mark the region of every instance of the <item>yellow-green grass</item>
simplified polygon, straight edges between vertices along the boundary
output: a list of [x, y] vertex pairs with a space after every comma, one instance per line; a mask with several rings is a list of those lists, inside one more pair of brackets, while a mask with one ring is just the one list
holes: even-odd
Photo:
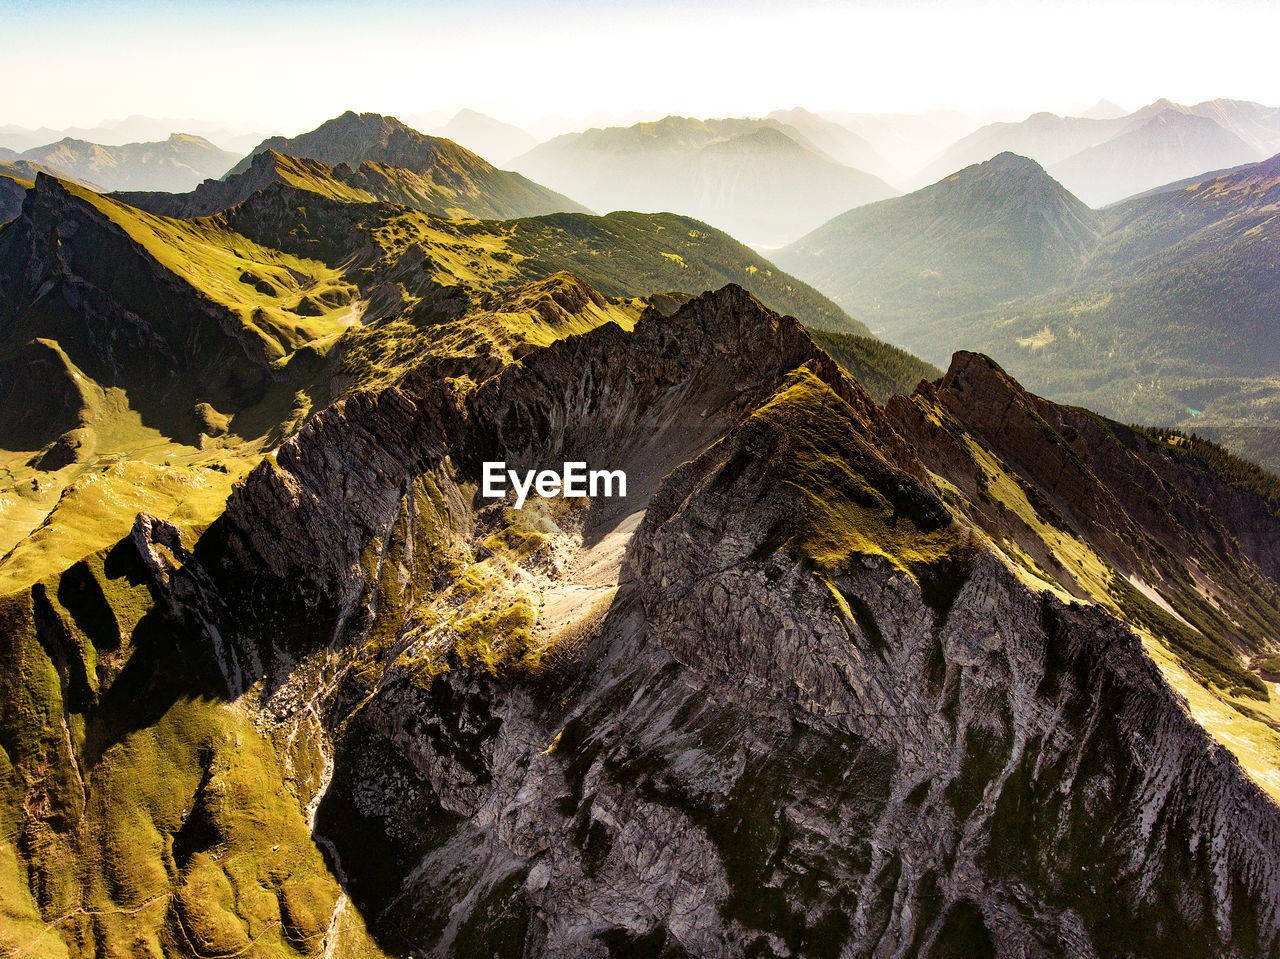
[[[111, 545], [129, 533], [138, 512], [147, 512], [172, 522], [192, 540], [220, 514], [235, 481], [249, 471], [255, 459], [251, 456], [214, 458], [194, 450], [172, 466], [130, 458], [83, 468], [73, 465], [63, 471], [70, 474], [55, 503], [40, 518], [41, 500], [33, 507], [23, 507], [21, 497], [9, 490], [0, 495], [0, 505], [6, 516], [5, 539], [12, 539], [28, 523], [38, 518], [39, 524], [20, 539], [0, 561], [0, 596], [25, 587], [66, 568], [82, 558]], [[10, 503], [19, 504], [10, 518]], [[177, 448], [171, 445], [165, 449], [175, 453]], [[48, 474], [38, 474], [46, 483]]]
[[[89, 558], [77, 577], [48, 580], [36, 591], [0, 598], [0, 890], [1, 942], [21, 955], [64, 955], [58, 944], [96, 942], [96, 955], [247, 955], [293, 957], [320, 953], [341, 892], [313, 840], [303, 808], [310, 796], [293, 793], [273, 744], [240, 705], [181, 693], [141, 726], [129, 717], [118, 735], [109, 735], [117, 711], [155, 708], [117, 698], [110, 706], [97, 699], [117, 678], [122, 660], [132, 654], [130, 633], [152, 606], [149, 591], [138, 583], [128, 564], [99, 554]], [[37, 634], [37, 607], [44, 601], [76, 646], [69, 674], [87, 673], [97, 706], [85, 702], [60, 677]], [[354, 909], [337, 924], [341, 939], [332, 943], [334, 955], [378, 955]], [[114, 624], [95, 619], [94, 607], [105, 598]], [[102, 592], [101, 598], [74, 586], [88, 577]], [[96, 649], [86, 629], [111, 648]], [[21, 857], [13, 846], [20, 829], [23, 834]]]
[[346, 184], [332, 175], [331, 168], [319, 163], [270, 151], [274, 162], [274, 168], [284, 182], [296, 188], [314, 193], [320, 196], [343, 202], [369, 203], [378, 202], [379, 198], [366, 191]]
[[[350, 325], [356, 318], [351, 303], [354, 291], [339, 271], [314, 260], [305, 260], [258, 244], [225, 228], [217, 219], [175, 220], [149, 214], [65, 181], [61, 187], [111, 220], [162, 266], [215, 303], [237, 314], [245, 328], [257, 335], [268, 358], [280, 358], [304, 344], [325, 337]], [[298, 312], [305, 298], [321, 315], [311, 316]]]
[[[1273, 797], [1280, 801], [1280, 689], [1272, 688], [1273, 695], [1265, 699], [1239, 693], [1195, 675], [1166, 639], [1141, 622], [1137, 622], [1117, 601], [1114, 585], [1120, 574], [1089, 545], [1069, 531], [1045, 521], [1028, 498], [1025, 490], [999, 459], [966, 435], [967, 450], [985, 476], [984, 488], [990, 499], [1018, 518], [1041, 541], [1075, 584], [1069, 589], [1058, 574], [1045, 569], [1014, 540], [1006, 537], [992, 546], [1005, 555], [1016, 574], [1031, 590], [1051, 592], [1064, 601], [1081, 601], [1097, 605], [1129, 624], [1142, 641], [1145, 649], [1171, 686], [1186, 699], [1191, 716], [1237, 757], [1250, 776]], [[935, 477], [935, 483], [945, 490], [955, 488]]]
[[1148, 654], [1160, 669], [1167, 682], [1185, 698], [1188, 710], [1198, 723], [1234, 755], [1251, 778], [1276, 801], [1280, 803], [1280, 688], [1272, 684], [1272, 696], [1264, 702], [1252, 697], [1241, 697], [1214, 687], [1208, 687], [1185, 668], [1163, 640], [1146, 628], [1136, 628]]
[[803, 368], [788, 375], [778, 393], [751, 417], [781, 431], [784, 438], [775, 463], [782, 482], [799, 490], [807, 506], [801, 525], [786, 545], [820, 567], [839, 568], [853, 555], [881, 556], [903, 571], [913, 574], [954, 554], [968, 541], [967, 531], [953, 520], [927, 524], [921, 529], [911, 511], [901, 512], [887, 494], [891, 481], [889, 466], [873, 462], [869, 453], [860, 453], [853, 438], [859, 431], [853, 409], [812, 372]]
[[[410, 310], [399, 318], [350, 331], [342, 338], [340, 371], [349, 379], [346, 389], [376, 390], [392, 385], [413, 368], [431, 359], [481, 359], [485, 362], [473, 366], [474, 375], [481, 377], [513, 362], [513, 352], [523, 345], [546, 346], [566, 337], [586, 333], [612, 321], [629, 332], [645, 307], [640, 300], [605, 300], [602, 305], [590, 298], [575, 298], [582, 285], [573, 275], [560, 273], [506, 292], [453, 320], [435, 323], [417, 321]], [[453, 380], [456, 389], [467, 390], [476, 384], [475, 378], [458, 377]]]
[[5, 169], [5, 164], [0, 163], [0, 176], [12, 181], [24, 189], [30, 189], [34, 186], [33, 182]]
[[1011, 565], [1035, 588], [1049, 588], [1065, 600], [1088, 599], [1101, 603], [1118, 616], [1119, 610], [1112, 601], [1109, 588], [1114, 572], [1107, 561], [1074, 532], [1045, 521], [1030, 500], [1024, 487], [1001, 461], [966, 433], [963, 438], [969, 454], [982, 472], [985, 491], [991, 499], [1017, 518], [1044, 544], [1050, 555], [1055, 556], [1079, 588], [1073, 591], [1038, 567], [1028, 554], [1010, 539], [997, 544], [1012, 561]]

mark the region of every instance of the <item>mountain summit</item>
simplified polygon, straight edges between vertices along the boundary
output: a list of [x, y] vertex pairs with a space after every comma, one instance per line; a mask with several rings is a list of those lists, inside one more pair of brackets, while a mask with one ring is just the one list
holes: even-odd
[[469, 199], [460, 203], [471, 215], [483, 218], [505, 218], [561, 212], [588, 212], [586, 208], [564, 196], [512, 172], [500, 170], [481, 157], [447, 139], [422, 134], [393, 117], [370, 113], [348, 112], [296, 137], [274, 137], [262, 142], [252, 153], [229, 171], [227, 179], [248, 172], [255, 157], [267, 151], [321, 162], [333, 168], [343, 165], [355, 170], [367, 163], [408, 171], [429, 181], [433, 189]]
[[971, 166], [915, 193], [850, 210], [779, 253], [777, 262], [823, 289], [853, 315], [867, 318], [873, 327], [897, 329], [924, 314], [964, 312], [1001, 298], [1042, 289], [1079, 264], [1095, 243], [1100, 227], [1097, 215], [1060, 185], [1036, 161], [1006, 151], [985, 162]]
[[895, 191], [878, 177], [835, 161], [798, 130], [775, 119], [701, 119], [671, 116], [658, 121], [567, 134], [540, 145], [512, 162], [516, 168], [599, 209], [681, 213], [699, 218], [746, 242], [771, 246], [796, 238], [844, 209], [893, 195]]

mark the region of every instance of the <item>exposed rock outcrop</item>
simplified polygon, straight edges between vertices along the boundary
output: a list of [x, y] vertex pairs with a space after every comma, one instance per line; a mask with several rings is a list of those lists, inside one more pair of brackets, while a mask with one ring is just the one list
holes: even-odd
[[[1126, 625], [1101, 610], [1035, 593], [933, 487], [925, 463], [863, 392], [808, 342], [801, 329], [733, 288], [694, 299], [669, 318], [650, 312], [631, 335], [611, 326], [537, 350], [465, 397], [439, 385], [350, 397], [319, 416], [247, 479], [185, 569], [216, 582], [226, 608], [204, 613], [236, 650], [245, 682], [264, 674], [260, 704], [288, 729], [314, 688], [334, 750], [331, 776], [316, 796], [316, 829], [334, 849], [353, 899], [391, 952], [448, 955], [880, 955], [907, 954], [1255, 956], [1276, 948], [1280, 934], [1280, 819], [1273, 803], [1189, 715]], [[426, 671], [396, 659], [459, 629], [434, 619], [440, 593], [458, 578], [437, 562], [483, 537], [484, 505], [472, 492], [482, 458], [525, 464], [600, 457], [637, 477], [625, 507], [593, 504], [575, 541], [582, 552], [622, 530], [629, 539], [613, 590], [567, 643], [551, 635], [541, 669], [498, 658], [485, 668], [445, 641], [440, 664]], [[449, 530], [428, 541], [423, 515], [446, 514]], [[388, 628], [389, 653], [359, 666]], [[956, 388], [957, 371], [933, 395]]]

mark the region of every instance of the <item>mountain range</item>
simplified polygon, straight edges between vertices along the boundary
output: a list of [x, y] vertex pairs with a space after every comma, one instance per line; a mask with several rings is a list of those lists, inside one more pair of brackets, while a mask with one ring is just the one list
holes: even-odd
[[82, 140], [104, 145], [117, 146], [131, 143], [164, 141], [176, 131], [183, 131], [209, 140], [221, 148], [241, 155], [263, 138], [261, 133], [255, 134], [194, 118], [155, 117], [132, 115], [118, 120], [109, 120], [90, 127], [28, 128], [13, 124], [0, 124], [0, 150], [7, 148], [19, 153], [65, 139]]
[[1099, 117], [1064, 117], [1042, 111], [1016, 123], [1002, 122], [984, 126], [957, 141], [910, 179], [915, 186], [931, 183], [957, 170], [1005, 152], [1027, 156], [1048, 169], [1066, 187], [1091, 206], [1103, 206], [1172, 181], [1262, 159], [1280, 151], [1280, 110], [1245, 101], [1213, 100], [1190, 106], [1159, 100], [1128, 115]]
[[[800, 107], [772, 112], [765, 120], [701, 121], [726, 128], [709, 139], [738, 135], [765, 125], [780, 130], [812, 153], [893, 184], [924, 186], [964, 167], [1007, 151], [1034, 158], [1085, 201], [1096, 207], [1190, 176], [1256, 161], [1280, 151], [1280, 110], [1253, 102], [1221, 99], [1186, 106], [1162, 98], [1132, 113], [1104, 100], [1072, 117], [1040, 112], [1018, 122], [1003, 121], [980, 126], [977, 114], [938, 110], [912, 114], [815, 113]], [[591, 139], [588, 124], [611, 130], [612, 150], [630, 154], [640, 151], [636, 165], [652, 163], [653, 134], [628, 137], [619, 131], [654, 123], [653, 114], [638, 112], [625, 116], [599, 113], [583, 122], [551, 117], [526, 129], [465, 108], [443, 123], [443, 112], [409, 117], [417, 126], [468, 149], [501, 168], [535, 150], [549, 138]], [[78, 149], [110, 152], [139, 141], [166, 141], [180, 129], [243, 152], [259, 152], [264, 141], [198, 121], [132, 117], [91, 128], [29, 130], [0, 126], [0, 159], [35, 149], [48, 150], [62, 140], [82, 141]], [[185, 191], [198, 184], [198, 177], [179, 186], [146, 179], [134, 164], [115, 162], [119, 174], [130, 180], [105, 180], [110, 189]], [[786, 162], [776, 170], [784, 190], [798, 191]], [[223, 175], [216, 162], [191, 165], [209, 176]], [[673, 212], [706, 213], [669, 202], [664, 208]], [[83, 170], [75, 174], [83, 182], [97, 182]], [[614, 202], [593, 202], [602, 210], [616, 207]], [[737, 183], [722, 187], [729, 192], [743, 187]], [[565, 193], [576, 195], [566, 184], [558, 184]], [[686, 200], [667, 191], [673, 201]], [[841, 211], [826, 208], [827, 217]], [[286, 138], [270, 138], [276, 146]]]
[[[168, 219], [41, 173], [0, 235], [0, 445], [6, 477], [0, 600], [0, 818], [0, 935], [6, 948], [38, 955], [596, 956], [629, 955], [1050, 954], [1067, 941], [1076, 955], [1259, 956], [1280, 945], [1279, 710], [1271, 682], [1280, 618], [1280, 483], [1212, 445], [1168, 431], [1140, 430], [1034, 397], [985, 356], [957, 352], [944, 375], [856, 333], [811, 335], [736, 283], [694, 294], [718, 269], [811, 316], [825, 302], [707, 225], [672, 215], [561, 213], [507, 222], [452, 218], [276, 179], [216, 216]], [[626, 498], [535, 498], [522, 509], [478, 495], [482, 462], [586, 462], [627, 473]]]
[[[800, 131], [777, 120], [700, 120], [675, 116], [623, 128], [596, 129], [555, 138], [516, 158], [511, 165], [529, 176], [576, 197], [595, 209], [682, 213], [701, 219], [747, 242], [766, 247], [794, 239], [842, 209], [895, 194], [893, 189], [879, 178], [841, 164], [822, 151]], [[845, 136], [844, 141], [856, 149], [856, 142]], [[839, 138], [828, 136], [829, 146]]]
[[92, 183], [105, 190], [134, 190], [185, 191], [208, 178], [221, 176], [239, 159], [238, 155], [221, 150], [203, 138], [184, 134], [172, 134], [162, 142], [130, 143], [119, 146], [107, 146], [80, 140], [68, 139], [29, 149], [15, 158], [35, 163], [82, 182]]
[[854, 209], [777, 255], [778, 262], [814, 284], [882, 335], [939, 363], [954, 344], [991, 353], [1034, 390], [1133, 421], [1232, 435], [1237, 448], [1277, 469], [1276, 423], [1277, 303], [1272, 236], [1280, 169], [1276, 158], [1138, 197], [1100, 211], [1090, 210], [1032, 160], [1004, 154], [905, 197]]
[[[1280, 403], [1273, 237], [1280, 168], [1273, 158], [1093, 210], [1032, 159], [1001, 151], [913, 193], [854, 206], [769, 258], [685, 209], [592, 214], [573, 199], [388, 116], [346, 113], [301, 136], [266, 139], [229, 172], [185, 192], [101, 192], [21, 160], [0, 171], [12, 218], [0, 228], [0, 949], [23, 956], [500, 957], [1144, 956], [1251, 959], [1280, 949], [1280, 478], [1205, 438], [1198, 425]], [[615, 144], [614, 173], [651, 168], [654, 196], [673, 189], [678, 161], [707, 189], [687, 195], [762, 231], [801, 222], [771, 195], [806, 188], [879, 143], [800, 110], [763, 121], [664, 121], [573, 136], [558, 145], [589, 171]], [[526, 501], [486, 495], [483, 478], [496, 460], [520, 473], [578, 464], [625, 474], [625, 489], [563, 499], [540, 482]], [[937, 134], [893, 120], [903, 138]]]
[[464, 109], [455, 114], [448, 122], [432, 130], [433, 135], [448, 139], [482, 156], [494, 164], [502, 165], [535, 147], [540, 141], [527, 131], [472, 110]]

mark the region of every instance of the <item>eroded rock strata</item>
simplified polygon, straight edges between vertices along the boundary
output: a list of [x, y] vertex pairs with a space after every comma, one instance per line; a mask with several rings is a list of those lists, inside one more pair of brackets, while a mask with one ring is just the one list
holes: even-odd
[[[185, 644], [218, 671], [224, 696], [243, 700], [298, 775], [298, 797], [347, 892], [382, 948], [399, 955], [741, 955], [1258, 956], [1277, 948], [1280, 865], [1276, 806], [1190, 715], [1127, 625], [1097, 606], [1033, 590], [974, 518], [944, 500], [935, 482], [946, 462], [902, 407], [890, 418], [813, 346], [795, 322], [769, 313], [739, 289], [697, 297], [669, 318], [651, 311], [629, 335], [610, 325], [532, 352], [465, 396], [436, 380], [348, 398], [323, 411], [245, 481], [193, 553], [151, 573]], [[632, 496], [542, 516], [533, 553], [511, 547], [510, 516], [475, 496], [481, 460], [534, 464], [581, 458], [630, 471]], [[941, 385], [921, 388], [999, 449], [1009, 421], [955, 399], [974, 362], [963, 357]], [[458, 584], [502, 597], [477, 624]], [[1102, 509], [1132, 510], [1136, 491], [1078, 513], [1087, 524]], [[138, 527], [144, 555], [162, 525]]]

